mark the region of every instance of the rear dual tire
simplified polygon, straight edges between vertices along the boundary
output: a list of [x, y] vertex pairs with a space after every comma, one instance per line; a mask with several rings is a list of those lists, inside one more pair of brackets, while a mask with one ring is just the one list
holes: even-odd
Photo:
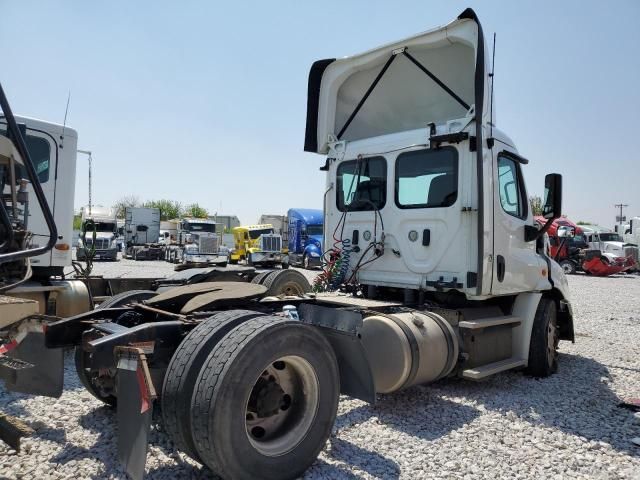
[[190, 410], [193, 391], [201, 366], [205, 361], [210, 352], [223, 337], [242, 322], [263, 314], [258, 312], [243, 310], [233, 310], [218, 313], [203, 321], [186, 336], [173, 355], [169, 364], [164, 380], [162, 392], [162, 414], [164, 426], [177, 448], [196, 460], [201, 461], [194, 444], [192, 435]]
[[192, 398], [190, 423], [193, 442], [201, 461], [222, 477], [228, 479], [284, 479], [297, 477], [313, 463], [329, 436], [336, 415], [339, 392], [339, 378], [336, 358], [330, 345], [320, 332], [300, 322], [274, 316], [261, 316], [241, 323], [213, 347], [199, 373]]

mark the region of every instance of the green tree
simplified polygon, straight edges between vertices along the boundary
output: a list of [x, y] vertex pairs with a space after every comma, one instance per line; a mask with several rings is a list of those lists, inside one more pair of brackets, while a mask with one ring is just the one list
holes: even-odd
[[543, 214], [542, 197], [535, 195], [529, 197], [533, 215], [538, 216], [544, 215]]
[[146, 201], [143, 206], [149, 208], [157, 208], [160, 210], [161, 220], [170, 220], [178, 218], [183, 214], [183, 207], [180, 202], [166, 199], [162, 199], [158, 200], [154, 200]]
[[183, 215], [192, 217], [197, 218], [206, 218], [209, 216], [208, 212], [205, 208], [200, 206], [197, 202], [186, 206], [183, 212]]
[[125, 210], [127, 207], [132, 208], [141, 206], [141, 202], [138, 196], [132, 195], [128, 195], [122, 197], [114, 203], [113, 207], [116, 211], [116, 218], [125, 218]]
[[82, 227], [82, 222], [80, 213], [73, 216], [73, 229], [76, 230], [80, 230]]

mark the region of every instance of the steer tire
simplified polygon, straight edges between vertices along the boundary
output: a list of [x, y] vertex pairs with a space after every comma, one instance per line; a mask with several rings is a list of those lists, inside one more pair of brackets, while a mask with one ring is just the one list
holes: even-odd
[[[303, 323], [276, 316], [261, 316], [245, 322], [230, 332], [213, 348], [198, 377], [192, 399], [191, 420], [193, 439], [200, 457], [205, 465], [225, 479], [291, 479], [299, 477], [316, 459], [329, 437], [336, 415], [339, 393], [339, 378], [337, 360], [329, 343], [317, 329]], [[251, 426], [260, 421], [266, 428]]]
[[251, 281], [251, 283], [256, 284], [263, 284], [264, 281], [268, 275], [272, 273], [271, 271], [267, 272], [263, 272], [255, 276]]
[[241, 323], [262, 314], [258, 312], [245, 310], [231, 310], [218, 313], [204, 320], [186, 336], [172, 356], [165, 376], [162, 389], [161, 406], [163, 422], [165, 428], [177, 448], [196, 460], [200, 461], [192, 436], [190, 412], [191, 400], [195, 383], [201, 368], [212, 348], [230, 331]]
[[[110, 406], [115, 406], [117, 403], [117, 397], [113, 395], [103, 395], [95, 385], [91, 381], [89, 368], [87, 364], [89, 356], [80, 346], [76, 346], [74, 354], [75, 368], [80, 381], [87, 391], [99, 400]], [[113, 296], [99, 305], [95, 310], [118, 307], [131, 303], [137, 303], [143, 300], [146, 300], [156, 295], [156, 292], [148, 290], [132, 290], [130, 291], [122, 292]]]
[[277, 270], [273, 272], [264, 280], [262, 284], [267, 287], [268, 290], [264, 296], [277, 296], [281, 295], [290, 296], [301, 296], [311, 291], [311, 286], [305, 276], [296, 270], [285, 269], [287, 270]]
[[533, 324], [530, 343], [528, 364], [526, 373], [532, 376], [540, 378], [548, 377], [557, 371], [558, 365], [558, 353], [559, 331], [557, 323], [557, 310], [555, 301], [551, 299], [542, 297], [538, 305]]

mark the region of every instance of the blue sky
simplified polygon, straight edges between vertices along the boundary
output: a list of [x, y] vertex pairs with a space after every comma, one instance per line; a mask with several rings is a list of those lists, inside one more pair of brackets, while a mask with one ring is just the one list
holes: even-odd
[[[1, 80], [16, 113], [62, 123], [68, 90], [72, 99], [67, 123], [79, 131], [79, 147], [94, 151], [94, 203], [108, 205], [124, 195], [136, 194], [142, 199], [173, 198], [185, 203], [198, 202], [213, 212], [238, 215], [243, 222], [254, 222], [261, 213], [284, 213], [290, 207], [321, 207], [324, 182], [321, 157], [303, 152], [308, 68], [315, 59], [351, 55], [450, 21], [469, 5], [476, 10], [487, 36], [497, 31], [495, 102], [498, 126], [513, 138], [522, 154], [531, 160], [526, 172], [529, 194], [541, 192], [545, 172], [561, 172], [565, 177], [564, 211], [575, 220], [592, 220], [611, 227], [615, 216], [614, 203], [628, 203], [627, 216], [640, 216], [640, 171], [635, 117], [640, 110], [640, 2], [475, 1], [355, 2], [215, 2], [111, 1], [107, 2], [0, 0], [0, 40], [3, 63]], [[76, 206], [87, 203], [87, 165], [81, 155], [78, 166]]]

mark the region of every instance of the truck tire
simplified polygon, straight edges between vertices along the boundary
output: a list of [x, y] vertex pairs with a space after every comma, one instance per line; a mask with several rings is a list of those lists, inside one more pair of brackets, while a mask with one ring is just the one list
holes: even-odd
[[251, 281], [251, 283], [258, 284], [262, 285], [264, 281], [269, 274], [274, 273], [272, 272], [262, 272], [254, 277]]
[[575, 274], [576, 272], [576, 265], [570, 260], [567, 259], [563, 260], [559, 263], [561, 267], [562, 267], [565, 274]]
[[305, 270], [309, 270], [311, 268], [310, 265], [308, 256], [305, 253], [303, 256], [303, 260], [302, 265]]
[[259, 312], [244, 310], [232, 310], [218, 313], [204, 320], [186, 336], [172, 356], [163, 382], [161, 404], [163, 423], [168, 433], [177, 448], [196, 460], [200, 461], [193, 441], [190, 416], [191, 400], [196, 380], [203, 364], [212, 348], [228, 333], [242, 322], [264, 314]]
[[536, 312], [533, 324], [530, 343], [528, 364], [526, 372], [532, 376], [542, 378], [550, 376], [557, 371], [558, 365], [558, 353], [559, 331], [557, 323], [557, 309], [555, 301], [551, 299], [542, 297], [540, 301]]
[[[75, 347], [74, 358], [76, 371], [81, 383], [94, 397], [108, 405], [113, 406], [117, 405], [117, 397], [113, 395], [103, 395], [95, 385], [90, 381], [90, 370], [87, 365], [88, 356], [79, 345]], [[148, 299], [158, 294], [156, 292], [148, 290], [132, 290], [130, 291], [122, 292], [113, 296], [98, 306], [95, 310], [122, 306], [131, 303], [138, 303], [143, 300]]]
[[287, 255], [281, 263], [281, 268], [284, 269], [288, 269], [290, 266], [289, 258]]
[[339, 393], [339, 377], [336, 357], [329, 343], [317, 329], [303, 323], [276, 316], [262, 316], [245, 322], [230, 332], [213, 348], [198, 377], [192, 400], [191, 413], [193, 437], [199, 456], [208, 467], [224, 479], [291, 479], [300, 476], [315, 460], [329, 437], [336, 415]]
[[261, 283], [268, 288], [266, 296], [276, 296], [280, 295], [293, 296], [301, 296], [311, 291], [311, 287], [306, 277], [299, 272], [294, 270], [286, 269], [288, 270], [277, 270], [273, 272]]

